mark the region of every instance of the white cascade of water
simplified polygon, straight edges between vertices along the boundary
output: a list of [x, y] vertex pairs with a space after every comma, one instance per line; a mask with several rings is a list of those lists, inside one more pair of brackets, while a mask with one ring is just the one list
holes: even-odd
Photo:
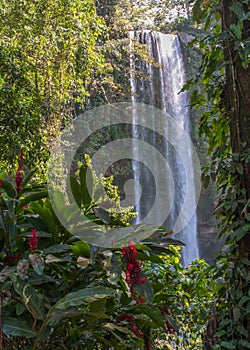
[[[140, 103], [153, 106], [167, 113], [177, 121], [181, 129], [189, 134], [189, 97], [187, 92], [180, 92], [185, 82], [185, 71], [180, 42], [177, 35], [148, 31], [131, 32], [130, 36], [131, 50], [130, 62], [132, 103]], [[185, 154], [185, 167], [169, 141], [169, 131], [167, 121], [162, 127], [164, 138], [148, 130], [137, 125], [138, 119], [137, 112], [133, 113], [133, 138], [142, 140], [156, 148], [165, 156], [169, 168], [164, 170], [171, 170], [174, 181], [174, 188], [169, 182], [170, 177], [166, 176], [164, 187], [166, 192], [161, 194], [163, 203], [159, 203], [159, 207], [155, 212], [154, 219], [151, 218], [148, 224], [157, 225], [162, 224], [161, 219], [165, 214], [161, 212], [165, 208], [164, 203], [173, 201], [170, 212], [164, 224], [168, 230], [173, 228], [184, 203], [187, 191], [186, 187], [193, 183], [193, 189], [189, 192], [188, 207], [196, 208], [196, 201], [194, 181], [194, 174], [192, 160], [192, 153], [188, 150], [183, 149], [181, 154]], [[138, 215], [137, 223], [149, 212], [155, 197], [157, 183], [149, 169], [145, 165], [135, 160], [141, 158], [139, 154], [140, 150], [135, 144], [133, 151], [133, 169], [136, 182], [135, 195], [137, 201], [136, 208]], [[197, 223], [195, 212], [187, 225], [173, 237], [183, 241], [186, 245], [182, 250], [183, 263], [186, 265], [199, 256], [199, 252], [197, 240]], [[135, 59], [132, 46], [134, 39], [146, 45], [150, 56], [157, 64], [150, 62], [141, 62]], [[159, 160], [155, 157], [149, 167], [155, 169], [161, 174], [163, 170], [163, 164], [159, 164]], [[154, 125], [156, 118], [152, 109], [150, 130], [155, 130]], [[140, 183], [141, 189], [137, 184]]]

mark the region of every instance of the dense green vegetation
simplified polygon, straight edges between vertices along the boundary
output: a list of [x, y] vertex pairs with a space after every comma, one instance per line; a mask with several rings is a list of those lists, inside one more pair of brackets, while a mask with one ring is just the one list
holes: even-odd
[[[250, 296], [249, 292], [250, 260], [250, 130], [249, 96], [250, 7], [249, 0], [178, 1], [179, 10], [187, 9], [188, 18], [178, 17], [175, 22], [167, 19], [176, 1], [73, 0], [58, 1], [38, 0], [1, 0], [0, 16], [0, 218], [0, 349], [207, 349], [231, 349], [244, 350], [250, 348]], [[165, 32], [179, 30], [194, 34], [193, 48], [202, 58], [198, 74], [187, 82], [185, 88], [191, 91], [191, 105], [201, 111], [199, 126], [200, 142], [206, 142], [208, 150], [208, 164], [204, 167], [202, 176], [205, 187], [210, 182], [216, 182], [218, 203], [215, 213], [219, 222], [219, 236], [226, 235], [226, 243], [212, 266], [199, 259], [185, 269], [180, 263], [179, 242], [175, 241], [161, 228], [130, 225], [134, 214], [131, 207], [121, 208], [119, 193], [111, 179], [95, 175], [88, 156], [71, 175], [69, 183], [75, 201], [84, 215], [104, 233], [111, 229], [152, 230], [153, 236], [137, 243], [126, 242], [123, 247], [99, 248], [76, 238], [59, 222], [48, 195], [45, 173], [51, 147], [59, 133], [77, 114], [102, 104], [127, 101], [130, 95], [129, 32], [146, 28]], [[105, 141], [130, 131], [117, 128], [96, 135], [89, 147], [90, 153], [100, 146], [100, 137]], [[104, 197], [95, 195], [93, 199], [86, 185], [86, 168], [91, 170], [95, 192], [101, 183], [109, 193]], [[87, 233], [89, 228], [77, 226], [70, 203], [61, 202], [61, 208], [70, 223]], [[147, 53], [143, 45], [136, 44], [137, 60], [148, 60]], [[114, 203], [108, 208], [103, 205], [108, 202]]]

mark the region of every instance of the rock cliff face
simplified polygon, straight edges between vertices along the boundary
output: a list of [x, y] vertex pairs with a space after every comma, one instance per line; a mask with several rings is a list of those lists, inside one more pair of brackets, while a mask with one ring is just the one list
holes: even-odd
[[216, 197], [215, 186], [211, 184], [206, 190], [204, 189], [202, 190], [197, 210], [197, 214], [198, 236], [198, 241], [199, 247], [200, 257], [205, 259], [209, 264], [213, 261], [215, 257], [217, 252], [222, 248], [224, 242], [224, 238], [216, 238], [218, 232], [217, 225], [218, 223], [215, 218], [213, 214], [214, 209], [216, 205]]

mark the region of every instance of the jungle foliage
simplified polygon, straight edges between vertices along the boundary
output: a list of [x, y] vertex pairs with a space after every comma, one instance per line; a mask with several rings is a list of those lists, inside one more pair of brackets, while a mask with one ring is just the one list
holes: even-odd
[[[131, 230], [151, 230], [157, 232], [158, 238], [151, 237], [135, 244], [127, 242], [127, 246], [110, 248], [101, 248], [78, 239], [62, 226], [55, 214], [45, 185], [37, 185], [32, 179], [34, 173], [23, 174], [23, 166], [26, 157], [21, 154], [16, 179], [7, 179], [1, 174], [0, 219], [0, 254], [1, 262], [0, 283], [1, 326], [0, 349], [80, 349], [142, 349], [169, 348], [176, 349], [180, 346], [202, 348], [202, 332], [213, 306], [215, 285], [210, 267], [200, 260], [186, 268], [181, 267], [178, 246], [182, 243], [174, 240], [160, 228], [156, 229], [140, 225], [130, 226]], [[86, 164], [80, 164], [79, 171], [69, 179], [75, 200], [90, 222], [98, 224], [105, 230], [128, 225], [133, 213], [128, 208], [120, 209], [118, 215], [114, 208], [105, 210], [101, 205], [105, 199], [113, 200], [119, 204], [117, 189], [109, 178], [97, 177], [92, 171], [93, 183], [102, 184], [110, 189], [108, 198], [97, 198], [95, 202], [87, 195], [86, 178]], [[72, 210], [69, 203], [62, 208], [69, 221], [74, 222]]]
[[89, 93], [88, 87], [91, 79], [92, 72], [105, 71], [106, 65], [103, 55], [96, 45], [97, 39], [105, 27], [105, 23], [96, 13], [95, 2], [91, 0], [81, 1], [40, 1], [20, 1], [1, 1], [0, 18], [0, 119], [1, 133], [0, 137], [1, 147], [0, 161], [4, 166], [13, 171], [13, 159], [17, 159], [21, 146], [26, 154], [27, 165], [39, 165], [41, 169], [42, 163], [46, 162], [51, 144], [67, 121], [72, 119], [76, 114], [77, 104], [82, 106]]
[[220, 268], [216, 265], [216, 276], [223, 278], [220, 283], [216, 309], [211, 317], [205, 341], [205, 349], [250, 349], [249, 337], [250, 331], [250, 300], [249, 287], [250, 265], [250, 229], [249, 202], [250, 190], [249, 185], [250, 155], [249, 151], [250, 147], [249, 128], [250, 123], [249, 100], [249, 85], [250, 73], [249, 60], [250, 16], [248, 0], [242, 1], [205, 1], [197, 0], [194, 5], [193, 15], [199, 27], [205, 29], [204, 34], [197, 37], [193, 44], [203, 52], [203, 57], [198, 76], [187, 83], [186, 88], [193, 88], [191, 99], [192, 107], [207, 109], [201, 116], [199, 131], [200, 135], [208, 144], [209, 161], [203, 172], [203, 180], [206, 187], [210, 181], [215, 181], [217, 186], [218, 202], [215, 214], [220, 221], [219, 228], [219, 235], [226, 235], [226, 241], [218, 260]]

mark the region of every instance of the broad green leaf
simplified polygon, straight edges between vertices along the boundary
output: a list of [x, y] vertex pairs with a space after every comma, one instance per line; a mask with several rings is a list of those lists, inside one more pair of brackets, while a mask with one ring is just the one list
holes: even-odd
[[240, 300], [239, 305], [240, 307], [246, 302], [250, 300], [250, 297], [246, 296], [243, 296]]
[[77, 257], [81, 256], [86, 257], [90, 257], [90, 248], [88, 243], [83, 241], [80, 241], [71, 246], [71, 250], [72, 249], [74, 255]]
[[110, 319], [110, 316], [107, 315], [103, 313], [99, 312], [88, 312], [87, 315], [87, 322], [90, 326], [91, 325], [97, 320], [104, 319]]
[[94, 208], [93, 209], [94, 213], [96, 217], [100, 218], [103, 223], [108, 225], [109, 223], [110, 225], [111, 220], [110, 215], [106, 210], [100, 207], [96, 207]]
[[25, 193], [25, 187], [28, 183], [29, 181], [37, 171], [35, 168], [34, 170], [28, 173], [24, 178], [22, 184], [22, 190], [19, 192]]
[[89, 207], [89, 204], [90, 206], [92, 200], [93, 182], [92, 174], [90, 169], [87, 165], [83, 165], [80, 167], [79, 174], [80, 184], [82, 199], [82, 201], [85, 207]]
[[150, 254], [155, 255], [175, 255], [175, 253], [171, 250], [160, 245], [153, 245], [155, 246], [150, 246], [151, 249]]
[[[246, 341], [248, 340], [240, 339], [242, 340], [239, 340], [238, 344], [245, 347], [245, 348], [250, 349], [250, 342]], [[249, 335], [248, 333], [247, 338]]]
[[154, 323], [156, 326], [161, 327], [163, 326], [165, 319], [165, 317], [159, 308], [151, 305], [151, 306], [146, 305], [142, 304], [142, 305], [137, 307], [135, 310], [136, 313], [140, 315], [140, 314], [144, 314], [148, 316]]
[[[52, 233], [57, 234], [59, 230], [60, 224], [51, 206], [51, 204], [49, 204], [48, 208], [47, 206], [43, 206], [38, 203], [32, 202], [30, 206], [33, 212], [39, 215], [39, 218], [51, 232]], [[45, 204], [47, 203], [46, 201]]]
[[77, 203], [78, 207], [81, 208], [82, 200], [81, 196], [81, 192], [80, 185], [76, 178], [74, 176], [70, 176], [70, 185], [72, 193], [76, 203]]
[[29, 260], [34, 270], [38, 275], [42, 275], [44, 268], [44, 260], [42, 256], [36, 253], [32, 254], [29, 254]]
[[104, 309], [106, 304], [106, 298], [102, 298], [95, 301], [89, 305], [88, 311], [86, 317], [87, 315], [87, 321], [89, 325], [93, 324], [97, 319], [107, 319], [111, 318], [104, 313]]
[[236, 349], [236, 346], [230, 342], [226, 341], [222, 341], [220, 345], [225, 348], [228, 349]]
[[94, 313], [103, 312], [104, 309], [106, 304], [106, 298], [101, 298], [103, 299], [99, 299], [93, 302], [89, 305], [89, 311]]
[[241, 175], [243, 174], [243, 168], [242, 164], [237, 164], [236, 167], [237, 172]]
[[114, 331], [116, 330], [122, 333], [126, 334], [130, 336], [134, 336], [134, 335], [131, 330], [125, 327], [119, 326], [113, 323], [107, 323], [103, 325], [103, 327], [110, 330], [114, 330]]
[[7, 207], [9, 216], [12, 222], [15, 223], [16, 223], [15, 210], [15, 204], [14, 200], [6, 200], [6, 202], [5, 202]]
[[116, 255], [117, 254], [113, 254], [112, 256], [111, 265], [111, 269], [110, 274], [108, 278], [108, 280], [111, 284], [115, 284], [120, 280], [122, 271], [121, 264]]
[[236, 39], [241, 40], [242, 36], [242, 23], [240, 22], [236, 23], [238, 24], [233, 23], [231, 24], [229, 28], [230, 28], [230, 30], [233, 34]]
[[149, 255], [143, 252], [137, 252], [136, 257], [139, 259], [137, 260], [144, 261], [150, 261], [154, 263], [164, 263], [162, 259], [159, 256], [155, 255]]
[[66, 296], [56, 303], [55, 308], [58, 309], [67, 309], [67, 308], [79, 306], [83, 304], [88, 304], [97, 300], [100, 299], [104, 298], [114, 293], [114, 290], [109, 288], [101, 288], [96, 287], [98, 288], [86, 288], [82, 290], [80, 290], [76, 292], [67, 294]]
[[222, 329], [222, 330], [215, 333], [214, 337], [220, 338], [222, 336], [226, 333], [225, 329]]
[[150, 249], [147, 245], [143, 244], [135, 244], [135, 245], [137, 249], [138, 250], [145, 251], [149, 251]]
[[24, 305], [22, 303], [18, 302], [16, 305], [16, 313], [19, 317], [26, 309]]
[[11, 275], [11, 277], [15, 291], [19, 294], [25, 304], [27, 304], [31, 309], [35, 315], [37, 319], [42, 320], [44, 319], [45, 313], [44, 305], [44, 301], [41, 296], [31, 285], [24, 281], [20, 279], [15, 275]]
[[44, 253], [47, 254], [51, 254], [60, 253], [70, 250], [70, 245], [66, 244], [56, 244], [58, 245], [54, 245], [49, 247], [45, 249], [44, 248]]
[[238, 325], [237, 328], [238, 332], [245, 336], [246, 337], [248, 337], [248, 332], [242, 325]]
[[74, 307], [67, 309], [53, 309], [53, 311], [46, 322], [47, 327], [48, 325], [53, 326], [57, 324], [62, 320], [68, 318], [74, 317], [76, 316], [83, 315], [85, 312], [85, 310], [81, 309], [77, 309]]
[[48, 192], [49, 191], [45, 190], [43, 191], [42, 191], [29, 195], [19, 202], [18, 206], [17, 207], [17, 211], [21, 209], [25, 204], [29, 204], [30, 202], [42, 199], [48, 197]]
[[27, 338], [31, 338], [36, 336], [37, 334], [26, 321], [20, 319], [14, 318], [16, 319], [10, 318], [8, 319], [4, 318], [3, 321], [2, 330], [3, 328], [3, 333], [12, 336], [22, 336]]
[[10, 198], [15, 198], [17, 194], [17, 193], [14, 187], [9, 181], [3, 180], [2, 181], [2, 187]]
[[153, 290], [150, 283], [149, 284], [148, 279], [145, 284], [140, 283], [136, 283], [135, 288], [135, 289], [139, 296], [139, 298], [143, 296], [145, 297], [145, 303], [148, 304], [152, 304], [153, 300]]

